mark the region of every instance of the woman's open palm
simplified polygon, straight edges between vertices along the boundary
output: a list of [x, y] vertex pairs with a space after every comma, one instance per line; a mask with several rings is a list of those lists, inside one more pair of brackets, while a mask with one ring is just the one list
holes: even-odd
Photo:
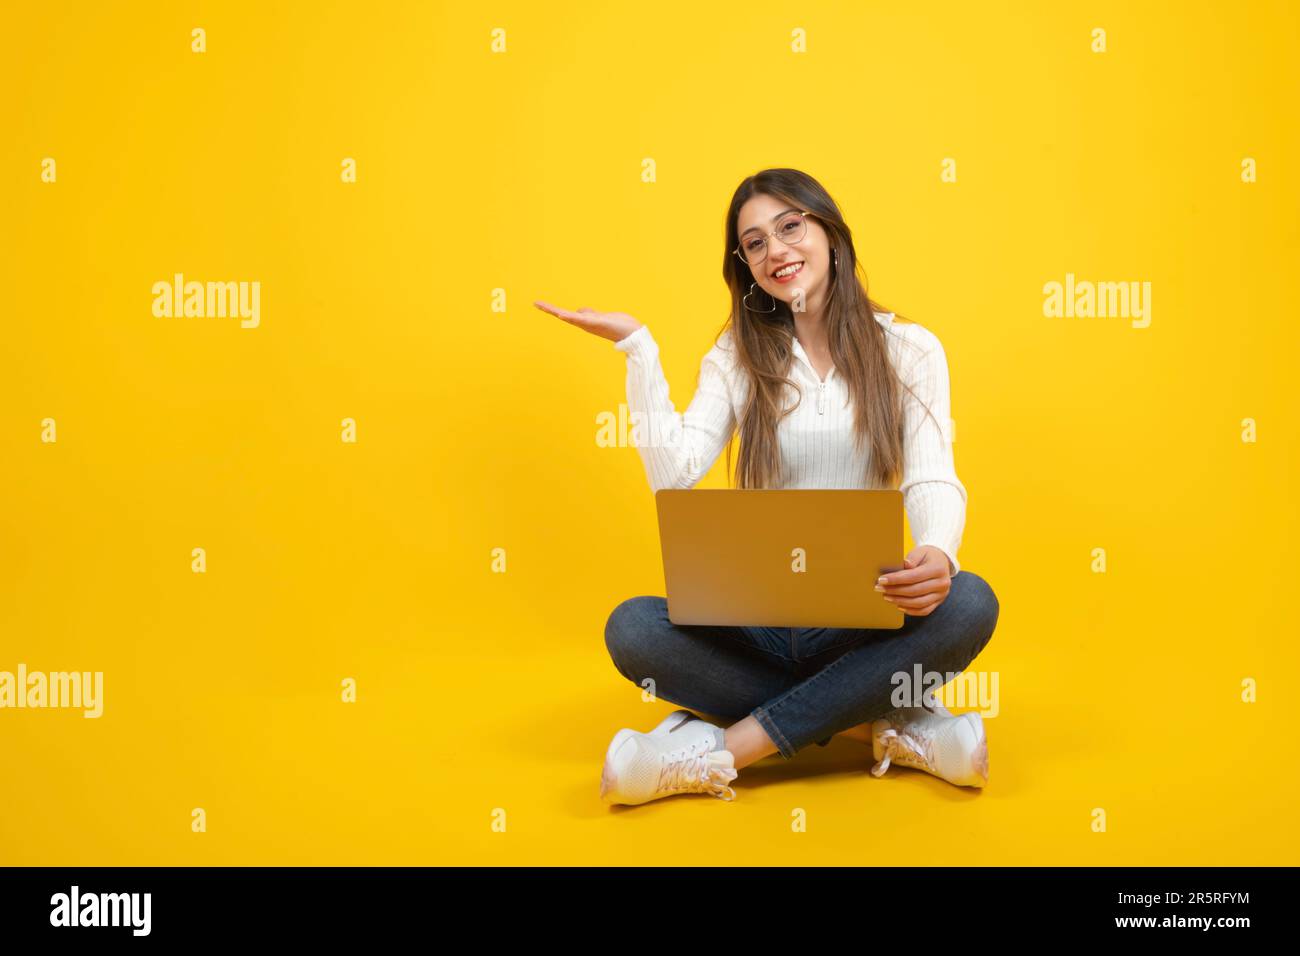
[[543, 311], [556, 316], [594, 335], [616, 342], [624, 338], [641, 327], [642, 323], [630, 315], [620, 312], [602, 312], [586, 307], [573, 311], [563, 309], [543, 301], [534, 301], [534, 305]]

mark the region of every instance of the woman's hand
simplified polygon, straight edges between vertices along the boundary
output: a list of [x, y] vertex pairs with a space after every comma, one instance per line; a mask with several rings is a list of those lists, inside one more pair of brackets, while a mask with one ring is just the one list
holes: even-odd
[[878, 579], [875, 590], [883, 592], [886, 600], [898, 606], [908, 615], [923, 616], [930, 614], [947, 596], [951, 588], [950, 564], [946, 554], [934, 546], [922, 546], [915, 549], [905, 557], [905, 569], [886, 573]]
[[534, 305], [543, 311], [547, 312], [602, 338], [617, 342], [641, 327], [643, 324], [630, 315], [619, 312], [600, 312], [590, 308], [584, 307], [574, 311], [568, 311], [542, 301], [534, 301]]

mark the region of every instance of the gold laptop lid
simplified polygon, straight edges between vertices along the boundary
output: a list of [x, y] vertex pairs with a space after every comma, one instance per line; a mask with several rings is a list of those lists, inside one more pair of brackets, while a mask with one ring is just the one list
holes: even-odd
[[675, 624], [789, 627], [844, 627], [897, 629], [904, 624], [904, 612], [873, 589], [879, 575], [903, 568], [903, 504], [900, 490], [808, 489], [661, 489], [656, 495], [669, 618]]

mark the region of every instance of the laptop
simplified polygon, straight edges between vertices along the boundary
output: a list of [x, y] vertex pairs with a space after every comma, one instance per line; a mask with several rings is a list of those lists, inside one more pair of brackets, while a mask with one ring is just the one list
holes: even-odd
[[880, 574], [904, 568], [903, 501], [900, 490], [812, 489], [662, 489], [655, 493], [670, 621], [676, 624], [789, 627], [901, 628], [905, 613], [873, 589]]

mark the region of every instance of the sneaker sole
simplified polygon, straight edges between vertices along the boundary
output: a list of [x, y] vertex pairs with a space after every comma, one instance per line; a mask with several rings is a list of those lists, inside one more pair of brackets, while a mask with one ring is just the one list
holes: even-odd
[[613, 756], [625, 741], [635, 733], [632, 729], [624, 728], [617, 732], [609, 745], [602, 769], [600, 791], [600, 796], [603, 801], [616, 785], [617, 781], [611, 765]]
[[972, 726], [976, 734], [978, 743], [976, 748], [972, 755], [971, 767], [973, 772], [979, 776], [981, 782], [969, 785], [979, 787], [983, 787], [988, 782], [988, 756], [986, 735], [981, 715], [977, 712], [972, 711], [964, 715]]

